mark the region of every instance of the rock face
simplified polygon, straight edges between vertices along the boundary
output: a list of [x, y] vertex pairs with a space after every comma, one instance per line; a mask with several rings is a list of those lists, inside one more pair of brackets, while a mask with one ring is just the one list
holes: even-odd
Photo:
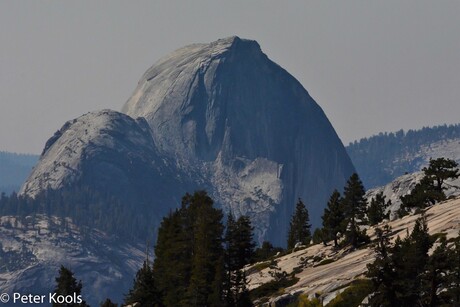
[[150, 128], [143, 118], [134, 119], [124, 114], [109, 110], [104, 110], [89, 113], [68, 122], [48, 140], [38, 163], [21, 189], [20, 193], [32, 197], [47, 189], [57, 190], [74, 185], [87, 186], [93, 190], [115, 196], [119, 200], [129, 205], [131, 210], [142, 213], [146, 210], [152, 210], [152, 199], [157, 201], [155, 208], [157, 225], [170, 209], [178, 206], [182, 193], [185, 193], [186, 185], [182, 185], [181, 181], [173, 167], [169, 167], [167, 161], [159, 157], [151, 135]]
[[[383, 193], [387, 201], [391, 199], [391, 206], [387, 209], [390, 213], [390, 218], [392, 219], [396, 218], [396, 213], [401, 206], [401, 202], [400, 197], [404, 196], [410, 193], [414, 188], [417, 183], [419, 183], [424, 176], [424, 172], [414, 172], [416, 173], [408, 174], [404, 175], [397, 178], [391, 182], [384, 186], [371, 189], [367, 191], [365, 196], [369, 201], [373, 198], [379, 193]], [[446, 189], [444, 192], [447, 198], [450, 198], [460, 196], [460, 178], [453, 180], [446, 180], [445, 185]]]
[[[77, 280], [81, 280], [83, 285], [82, 296], [91, 306], [97, 306], [108, 297], [117, 302], [121, 302], [124, 296], [132, 286], [133, 278], [145, 259], [146, 246], [137, 242], [124, 242], [118, 238], [96, 230], [87, 231], [85, 234], [68, 220], [63, 227], [62, 219], [38, 215], [24, 219], [4, 215], [0, 219], [0, 287], [4, 293], [9, 293], [11, 297], [15, 291], [23, 294], [46, 295], [46, 301], [49, 294], [54, 292], [55, 282], [60, 266], [63, 265], [73, 271]], [[26, 306], [34, 306], [34, 304], [20, 304]]]
[[308, 204], [312, 223], [318, 225], [328, 198], [335, 188], [342, 189], [354, 168], [341, 142], [324, 113], [296, 79], [262, 53], [257, 42], [232, 37], [207, 44], [196, 44], [179, 49], [162, 59], [145, 73], [133, 95], [123, 107], [124, 114], [107, 110], [87, 114], [67, 123], [48, 141], [38, 164], [21, 190], [22, 194], [33, 196], [47, 188], [55, 189], [74, 184], [84, 184], [114, 195], [119, 199], [142, 205], [148, 202], [158, 210], [158, 218], [166, 214], [171, 207], [178, 206], [180, 197], [187, 191], [191, 192], [195, 189], [206, 189], [226, 213], [231, 211], [238, 216], [244, 214], [251, 216], [258, 242], [267, 239], [278, 245], [284, 245], [290, 217], [298, 197]]
[[354, 170], [353, 166], [341, 142], [324, 113], [298, 81], [264, 54], [257, 42], [233, 37], [206, 44], [196, 44], [179, 49], [159, 61], [144, 74], [132, 96], [121, 110], [133, 118], [144, 117], [150, 126], [155, 144], [160, 154], [175, 161], [179, 169], [211, 192], [215, 200], [226, 210], [238, 215], [245, 214], [250, 215], [255, 225], [259, 241], [265, 238], [277, 244], [285, 245], [287, 224], [299, 196], [308, 204], [313, 224], [319, 225], [322, 212], [328, 198], [334, 188], [342, 189], [347, 179]]
[[[290, 299], [295, 301], [296, 297], [301, 294], [311, 297], [318, 297], [325, 306], [339, 293], [349, 286], [353, 280], [363, 278], [367, 269], [366, 265], [375, 261], [376, 255], [371, 245], [358, 249], [344, 249], [338, 250], [333, 248], [333, 244], [331, 241], [328, 246], [317, 244], [274, 259], [270, 266], [266, 265], [264, 269], [260, 269], [261, 263], [246, 267], [249, 291], [274, 279], [273, 273], [284, 271], [288, 274], [294, 273], [299, 280], [296, 284], [285, 288], [282, 295], [277, 294], [269, 299], [267, 306], [285, 306], [280, 303]], [[460, 228], [459, 218], [460, 214], [460, 199], [456, 198], [430, 207], [425, 211], [429, 233], [433, 234], [445, 233], [447, 239], [458, 237]], [[394, 242], [398, 236], [402, 239], [413, 229], [415, 222], [421, 215], [408, 215], [402, 218], [388, 223], [392, 230], [390, 241]], [[384, 223], [367, 229], [367, 233], [372, 240], [376, 239], [375, 231], [376, 227], [383, 227]]]

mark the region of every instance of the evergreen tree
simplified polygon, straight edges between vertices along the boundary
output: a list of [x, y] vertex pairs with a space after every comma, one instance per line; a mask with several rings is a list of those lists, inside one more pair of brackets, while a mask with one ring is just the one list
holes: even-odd
[[[57, 296], [77, 296], [81, 295], [82, 285], [81, 281], [77, 282], [74, 276], [73, 272], [61, 265], [58, 275], [56, 279], [56, 287], [54, 292]], [[80, 303], [75, 302], [71, 303], [64, 303], [62, 304], [53, 302], [52, 306], [69, 307], [86, 307], [88, 306], [84, 300]]]
[[382, 192], [380, 192], [373, 198], [371, 200], [370, 204], [368, 208], [367, 216], [369, 221], [369, 225], [375, 225], [383, 221], [383, 219], [387, 219], [389, 215], [389, 213], [385, 214], [385, 210], [391, 205], [391, 199], [387, 202], [385, 202], [385, 197]]
[[426, 219], [423, 215], [421, 218], [417, 219], [413, 230], [410, 235], [399, 244], [396, 244], [393, 253], [393, 263], [396, 271], [395, 284], [397, 288], [397, 294], [400, 305], [407, 306], [415, 306], [421, 300], [422, 280], [421, 272], [422, 274], [425, 269], [425, 265], [428, 260], [428, 252], [432, 245], [427, 226]]
[[150, 307], [159, 306], [161, 305], [159, 294], [156, 288], [152, 269], [149, 265], [147, 261], [144, 261], [143, 267], [136, 273], [136, 277], [133, 283], [133, 287], [125, 298], [125, 304], [131, 304], [138, 303], [140, 307]]
[[310, 229], [311, 227], [309, 219], [309, 215], [308, 211], [306, 207], [300, 198], [297, 203], [295, 211], [291, 219], [290, 223], [290, 227], [288, 233], [288, 238], [287, 245], [288, 249], [293, 249], [296, 243], [300, 243], [304, 245], [308, 245], [311, 240], [311, 233]]
[[443, 237], [440, 243], [430, 256], [425, 266], [425, 271], [422, 275], [422, 301], [424, 306], [439, 306], [443, 303], [448, 303], [448, 300], [444, 300], [446, 296], [443, 292], [449, 285], [447, 277], [450, 269], [449, 256], [450, 252], [448, 248], [446, 239]]
[[360, 230], [359, 225], [367, 223], [365, 217], [367, 206], [366, 201], [364, 197], [365, 193], [364, 187], [358, 175], [354, 172], [348, 180], [344, 190], [343, 202], [345, 214], [345, 220], [347, 223], [347, 228], [345, 233], [348, 243], [352, 244], [352, 246], [356, 248], [360, 243], [367, 242], [368, 238], [363, 231]]
[[449, 253], [449, 257], [447, 259], [449, 263], [450, 269], [449, 273], [446, 277], [447, 279], [446, 285], [447, 283], [446, 290], [446, 300], [453, 306], [460, 306], [460, 232], [454, 241], [453, 248]]
[[430, 159], [429, 166], [424, 168], [423, 167], [424, 176], [421, 180], [408, 195], [403, 196], [400, 198], [402, 202], [402, 209], [407, 211], [410, 208], [424, 208], [446, 199], [444, 191], [446, 189], [445, 184], [445, 180], [458, 178], [460, 175], [458, 168], [458, 163], [453, 160], [442, 158], [437, 159]]
[[184, 223], [187, 219], [187, 215], [184, 208], [169, 214], [170, 215], [164, 218], [159, 228], [158, 233], [157, 243], [155, 247], [155, 258], [153, 266], [153, 274], [156, 285], [162, 299], [162, 303], [166, 306], [178, 306], [180, 301], [184, 299], [186, 290], [187, 290], [190, 278], [192, 250], [192, 243], [185, 232]]
[[432, 245], [432, 241], [429, 235], [425, 217], [420, 217], [416, 222], [413, 231], [403, 241], [398, 237], [392, 248], [388, 240], [389, 228], [383, 231], [377, 229], [378, 244], [376, 248], [377, 257], [374, 263], [368, 266], [367, 276], [372, 280], [374, 287], [374, 294], [370, 299], [371, 306], [419, 306], [424, 294], [425, 295], [430, 292], [424, 289], [424, 277], [429, 259], [428, 252]]
[[260, 247], [255, 250], [253, 258], [253, 262], [256, 262], [265, 261], [274, 256], [278, 253], [283, 251], [283, 249], [279, 247], [275, 247], [268, 241], [264, 241]]
[[382, 229], [376, 227], [377, 244], [375, 248], [376, 256], [376, 260], [371, 264], [367, 264], [368, 271], [366, 275], [371, 279], [373, 286], [373, 294], [369, 299], [370, 306], [389, 306], [387, 307], [397, 306], [396, 292], [396, 288], [394, 284], [395, 276], [394, 267], [391, 256], [392, 247], [389, 240], [391, 228], [387, 225]]
[[424, 172], [425, 177], [434, 182], [434, 188], [439, 194], [443, 194], [443, 190], [446, 188], [443, 185], [445, 180], [450, 179], [457, 179], [460, 175], [457, 162], [453, 160], [444, 158], [432, 159], [430, 157], [429, 166], [422, 169]]
[[328, 202], [323, 214], [322, 218], [323, 230], [327, 235], [328, 239], [334, 240], [334, 244], [337, 248], [338, 244], [338, 232], [343, 233], [345, 226], [345, 215], [340, 194], [337, 190], [334, 190]]
[[226, 248], [226, 266], [227, 274], [225, 296], [225, 300], [228, 306], [251, 306], [248, 293], [246, 276], [243, 267], [250, 262], [253, 257], [255, 244], [253, 240], [253, 229], [249, 217], [245, 216], [241, 216], [236, 222], [231, 213], [227, 220], [227, 226], [225, 238]]
[[432, 180], [427, 177], [423, 177], [420, 182], [416, 184], [413, 190], [407, 195], [400, 197], [402, 204], [401, 206], [402, 210], [406, 211], [411, 208], [425, 208], [434, 204], [438, 201], [445, 199], [445, 196], [443, 192], [439, 193], [435, 188]]
[[187, 228], [189, 232], [192, 245], [192, 250], [190, 280], [187, 290], [185, 299], [181, 304], [187, 306], [208, 306], [212, 304], [211, 300], [222, 296], [215, 287], [219, 286], [214, 282], [216, 277], [216, 273], [221, 270], [218, 266], [223, 264], [220, 261], [223, 254], [222, 238], [223, 232], [222, 216], [222, 211], [214, 208], [212, 199], [203, 191], [199, 191], [190, 196], [184, 197], [183, 206], [187, 207], [189, 223]]

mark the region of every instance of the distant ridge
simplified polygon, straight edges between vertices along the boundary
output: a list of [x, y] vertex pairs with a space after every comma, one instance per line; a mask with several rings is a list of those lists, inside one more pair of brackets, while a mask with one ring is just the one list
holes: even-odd
[[419, 130], [400, 131], [388, 133], [382, 133], [350, 143], [346, 148], [348, 153], [354, 164], [366, 188], [371, 188], [385, 185], [398, 177], [407, 173], [411, 173], [419, 171], [422, 167], [427, 165], [430, 157], [435, 158], [444, 157], [460, 161], [460, 124], [453, 125], [443, 125], [431, 127], [425, 127]]
[[38, 164], [21, 190], [23, 195], [34, 196], [49, 188], [53, 189], [70, 188], [74, 186], [90, 186], [103, 194], [108, 193], [126, 204], [126, 211], [135, 208], [141, 212], [154, 214], [158, 217], [151, 227], [156, 228], [161, 217], [170, 210], [179, 207], [182, 194], [199, 189], [205, 189], [226, 213], [232, 212], [235, 216], [248, 215], [252, 220], [258, 241], [269, 240], [278, 245], [285, 245], [289, 221], [296, 202], [300, 196], [308, 206], [312, 223], [317, 226], [328, 198], [334, 189], [342, 189], [347, 179], [354, 171], [354, 167], [334, 129], [321, 108], [295, 78], [265, 55], [256, 41], [233, 36], [208, 43], [185, 46], [163, 57], [144, 73], [131, 98], [123, 107], [124, 114], [108, 110], [90, 113], [68, 122], [48, 141]]

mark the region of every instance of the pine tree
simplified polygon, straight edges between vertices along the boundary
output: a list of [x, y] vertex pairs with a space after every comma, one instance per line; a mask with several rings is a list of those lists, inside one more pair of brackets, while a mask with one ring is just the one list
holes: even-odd
[[370, 297], [370, 302], [371, 306], [419, 306], [424, 296], [431, 298], [430, 293], [433, 294], [424, 287], [424, 279], [430, 279], [425, 277], [434, 275], [424, 275], [429, 270], [427, 264], [429, 260], [428, 252], [432, 245], [432, 241], [428, 233], [426, 218], [423, 216], [416, 221], [413, 231], [403, 241], [398, 237], [395, 242], [393, 248], [389, 243], [388, 238], [389, 232], [389, 228], [383, 231], [377, 229], [378, 244], [376, 248], [376, 259], [374, 263], [368, 266], [368, 270], [367, 275], [373, 283], [374, 287], [374, 295]]
[[[54, 292], [57, 296], [77, 296], [81, 295], [82, 285], [81, 281], [77, 282], [72, 271], [61, 265], [57, 278], [55, 279], [57, 284]], [[62, 304], [53, 302], [52, 306], [69, 307], [86, 307], [88, 306], [84, 300], [80, 303], [75, 302], [71, 303], [64, 303]]]
[[232, 214], [229, 214], [227, 221], [227, 226], [225, 238], [226, 252], [226, 263], [227, 279], [225, 294], [225, 300], [228, 306], [251, 306], [248, 293], [246, 276], [243, 267], [250, 262], [253, 257], [254, 253], [255, 244], [253, 240], [253, 228], [250, 219], [246, 216], [240, 216], [236, 222], [235, 221]]
[[460, 175], [457, 162], [453, 160], [444, 158], [432, 159], [430, 157], [429, 166], [422, 169], [424, 171], [425, 177], [434, 182], [434, 188], [439, 194], [443, 194], [443, 190], [446, 188], [443, 185], [445, 180], [450, 179], [457, 179]]
[[188, 306], [208, 306], [211, 302], [211, 298], [219, 297], [218, 289], [212, 287], [218, 286], [214, 282], [217, 273], [221, 269], [217, 267], [222, 264], [220, 260], [223, 254], [222, 239], [223, 231], [222, 216], [222, 211], [214, 208], [212, 199], [204, 191], [194, 192], [193, 196], [186, 198], [185, 203], [189, 212], [191, 237], [192, 243], [192, 256], [191, 260], [192, 268], [190, 274], [190, 280], [185, 299], [182, 304]]
[[153, 272], [150, 266], [147, 261], [144, 261], [142, 268], [136, 273], [136, 277], [133, 283], [133, 287], [125, 298], [125, 304], [131, 304], [138, 303], [140, 307], [148, 307], [161, 306], [160, 297], [155, 285], [154, 277]]
[[437, 159], [430, 159], [429, 166], [422, 169], [424, 172], [424, 176], [421, 180], [408, 195], [403, 196], [400, 198], [402, 202], [402, 209], [407, 211], [410, 208], [424, 208], [446, 199], [444, 191], [446, 189], [445, 184], [445, 180], [458, 178], [460, 175], [458, 167], [458, 163], [453, 160], [442, 158]]
[[360, 230], [359, 225], [367, 223], [365, 216], [367, 208], [366, 201], [364, 197], [365, 193], [364, 187], [358, 175], [354, 172], [348, 180], [344, 190], [343, 202], [345, 214], [345, 220], [347, 223], [347, 228], [345, 233], [348, 243], [350, 243], [356, 248], [361, 243], [368, 241], [368, 237]]
[[428, 260], [428, 252], [432, 245], [427, 226], [425, 216], [417, 219], [413, 230], [408, 237], [401, 241], [397, 241], [393, 250], [392, 259], [395, 275], [393, 282], [396, 288], [396, 293], [398, 301], [397, 304], [401, 306], [416, 306], [421, 299], [422, 282], [422, 278], [421, 274], [425, 271], [425, 265]]
[[191, 271], [192, 242], [186, 232], [184, 223], [188, 220], [186, 209], [182, 208], [171, 213], [163, 219], [158, 231], [157, 243], [155, 247], [155, 258], [153, 266], [153, 274], [156, 285], [162, 299], [162, 303], [166, 306], [178, 306], [180, 301], [184, 299], [186, 291], [188, 287]]
[[370, 204], [368, 208], [367, 216], [369, 221], [369, 225], [375, 225], [383, 221], [383, 219], [387, 219], [389, 215], [389, 213], [385, 214], [385, 210], [390, 206], [391, 206], [391, 199], [387, 202], [385, 202], [385, 198], [386, 198], [383, 194], [383, 192], [379, 192], [373, 199], [372, 197]]
[[346, 225], [344, 224], [345, 218], [344, 209], [342, 204], [342, 200], [340, 194], [337, 190], [334, 190], [329, 200], [325, 209], [322, 217], [323, 223], [323, 230], [327, 235], [328, 238], [334, 240], [334, 244], [337, 248], [338, 244], [338, 239], [337, 235], [344, 230]]
[[453, 248], [449, 253], [448, 261], [450, 265], [450, 273], [446, 276], [447, 280], [446, 293], [446, 300], [453, 306], [460, 306], [460, 232], [454, 241]]
[[290, 227], [288, 233], [288, 238], [287, 245], [288, 249], [293, 249], [296, 243], [300, 243], [303, 245], [308, 245], [311, 240], [311, 233], [310, 229], [311, 227], [309, 219], [309, 215], [308, 211], [306, 207], [300, 198], [297, 203], [295, 211], [291, 219], [290, 223]]
[[427, 177], [423, 177], [420, 182], [416, 184], [412, 191], [408, 194], [400, 197], [402, 203], [401, 208], [406, 211], [411, 208], [425, 208], [434, 204], [439, 201], [445, 199], [444, 193], [439, 193], [435, 188], [432, 181]]
[[383, 229], [376, 228], [377, 244], [375, 248], [376, 260], [371, 264], [367, 265], [368, 270], [366, 275], [371, 279], [373, 286], [373, 294], [369, 299], [370, 306], [389, 306], [387, 307], [397, 306], [396, 301], [397, 301], [396, 294], [396, 288], [394, 284], [395, 276], [394, 267], [391, 256], [392, 247], [389, 240], [391, 229], [387, 224]]
[[425, 270], [422, 274], [422, 301], [425, 306], [439, 306], [443, 303], [448, 303], [448, 301], [444, 300], [445, 296], [444, 290], [449, 287], [448, 276], [450, 267], [449, 258], [450, 251], [447, 245], [446, 237], [443, 237], [440, 243], [430, 256], [425, 266]]

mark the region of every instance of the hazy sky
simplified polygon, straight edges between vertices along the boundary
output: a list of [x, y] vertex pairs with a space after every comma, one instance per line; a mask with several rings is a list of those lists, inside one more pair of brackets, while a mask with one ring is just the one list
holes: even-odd
[[383, 131], [392, 131], [460, 121], [460, 1], [261, 1], [62, 1], [0, 1], [0, 150], [40, 153], [47, 139], [66, 121], [90, 111], [105, 108], [119, 110], [133, 92], [140, 77], [156, 60], [179, 47], [196, 42], [207, 42], [233, 35], [257, 40], [266, 54], [296, 77], [323, 109], [344, 143]]

